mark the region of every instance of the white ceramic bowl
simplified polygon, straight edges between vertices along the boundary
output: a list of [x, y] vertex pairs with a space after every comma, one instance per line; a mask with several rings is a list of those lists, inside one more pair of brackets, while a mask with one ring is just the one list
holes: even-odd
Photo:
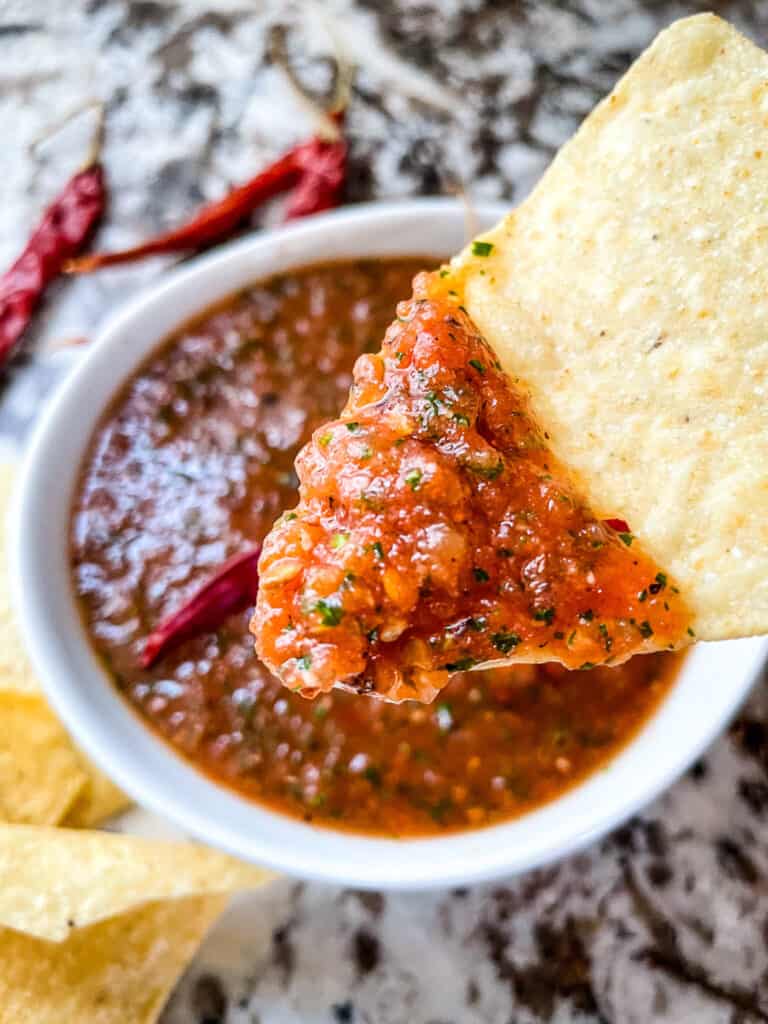
[[[53, 705], [76, 738], [100, 766], [139, 803], [171, 819], [202, 840], [291, 874], [363, 887], [418, 888], [464, 883], [536, 867], [584, 846], [640, 808], [677, 777], [719, 732], [747, 693], [768, 650], [764, 639], [696, 646], [668, 698], [642, 732], [610, 765], [558, 800], [511, 823], [436, 839], [390, 840], [342, 834], [293, 820], [252, 804], [207, 779], [151, 733], [117, 693], [91, 650], [76, 609], [68, 562], [69, 512], [80, 463], [97, 422], [116, 391], [161, 341], [185, 320], [254, 280], [307, 263], [345, 257], [451, 254], [465, 242], [465, 212], [457, 202], [435, 200], [360, 206], [245, 239], [163, 276], [162, 284], [131, 302], [109, 322], [51, 403], [30, 445], [14, 519], [14, 581], [18, 610], [30, 655]], [[477, 229], [493, 224], [504, 211], [499, 207], [479, 207]]]

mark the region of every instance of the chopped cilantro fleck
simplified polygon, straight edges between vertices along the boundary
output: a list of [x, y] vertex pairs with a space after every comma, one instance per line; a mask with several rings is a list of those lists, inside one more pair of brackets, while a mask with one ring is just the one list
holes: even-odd
[[536, 621], [544, 621], [547, 625], [551, 625], [555, 615], [555, 609], [551, 607], [544, 609], [535, 609], [533, 616]]
[[470, 426], [470, 422], [469, 418], [465, 415], [461, 413], [455, 413], [452, 418], [455, 422], [461, 426], [468, 427]]
[[474, 241], [472, 244], [472, 254], [481, 257], [488, 257], [492, 252], [494, 248], [493, 243], [482, 241]]
[[474, 359], [469, 359], [469, 365], [471, 366], [481, 374], [485, 374], [485, 365], [478, 360]]
[[667, 576], [663, 573], [660, 572], [656, 574], [655, 581], [649, 585], [648, 589], [650, 593], [655, 595], [665, 588], [667, 583]]
[[439, 400], [436, 392], [430, 391], [426, 396], [426, 400], [435, 415], [438, 415], [440, 411], [440, 400]]
[[401, 362], [404, 357], [405, 353], [401, 351], [396, 351], [395, 354], [395, 358], [397, 362]]
[[344, 546], [348, 541], [350, 537], [350, 533], [334, 533], [331, 539], [331, 545], [332, 549], [337, 550]]
[[297, 667], [302, 671], [306, 671], [310, 669], [311, 665], [311, 656], [307, 654], [302, 656], [297, 659]]
[[567, 645], [570, 647], [575, 639], [576, 635], [576, 630], [573, 630], [569, 636], [567, 641]]
[[594, 663], [587, 661], [579, 665], [579, 670], [587, 670], [592, 669], [596, 667]]
[[653, 630], [648, 620], [645, 620], [639, 624], [638, 628], [642, 637], [644, 638], [648, 638], [653, 635]]
[[628, 532], [620, 532], [619, 537], [624, 544], [629, 547], [632, 543], [634, 538], [632, 534]]
[[359, 428], [359, 422], [356, 421], [346, 422], [346, 429], [351, 432], [356, 432]]
[[441, 268], [439, 272], [439, 276], [442, 278], [448, 277], [450, 274], [450, 270], [446, 268]]
[[474, 667], [477, 663], [476, 659], [472, 657], [466, 657], [455, 662], [444, 664], [443, 669], [449, 672], [454, 672], [467, 671]]
[[473, 574], [476, 581], [481, 582], [486, 582], [489, 580], [489, 576], [487, 572], [483, 569], [478, 567], [473, 567]]
[[590, 609], [588, 609], [579, 613], [579, 620], [582, 622], [588, 622], [592, 621], [594, 617], [594, 612]]
[[419, 489], [423, 475], [421, 469], [415, 468], [408, 473], [405, 477], [405, 481], [414, 492]]
[[647, 590], [643, 589], [638, 593], [637, 598], [638, 596], [638, 601], [642, 603], [642, 602], [646, 601], [647, 597]]
[[382, 778], [381, 773], [377, 767], [373, 765], [368, 765], [365, 769], [363, 774], [367, 781], [373, 786], [379, 788], [382, 783]]
[[371, 546], [372, 551], [374, 552], [378, 559], [383, 560], [384, 556], [384, 550], [380, 542], [376, 540]]
[[603, 640], [606, 651], [610, 652], [613, 644], [613, 640], [609, 634], [607, 626], [605, 623], [600, 623], [598, 629]]
[[516, 634], [512, 632], [501, 631], [491, 636], [491, 641], [494, 647], [502, 653], [506, 655], [512, 650], [521, 642], [521, 638]]
[[480, 616], [482, 617], [470, 617], [467, 621], [467, 626], [475, 632], [481, 632], [487, 627], [487, 618]]
[[692, 637], [695, 637], [696, 635], [694, 631], [691, 627], [688, 627], [687, 630], [688, 635]]
[[338, 625], [343, 617], [344, 611], [338, 602], [330, 600], [319, 599], [315, 604], [313, 610], [319, 614], [323, 625], [331, 627]]
[[431, 815], [434, 820], [439, 823], [443, 821], [447, 813], [452, 809], [453, 805], [451, 801], [448, 797], [443, 797], [433, 805], [429, 809]]
[[504, 467], [503, 459], [499, 459], [495, 465], [491, 466], [471, 464], [469, 468], [477, 475], [487, 480], [493, 480], [499, 477], [503, 471]]

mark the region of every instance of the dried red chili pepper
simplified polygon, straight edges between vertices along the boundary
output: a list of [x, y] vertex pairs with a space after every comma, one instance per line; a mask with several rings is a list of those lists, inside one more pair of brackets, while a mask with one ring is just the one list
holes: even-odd
[[142, 668], [149, 668], [170, 650], [184, 640], [204, 632], [217, 629], [229, 616], [255, 604], [258, 587], [258, 574], [257, 565], [261, 550], [260, 546], [249, 551], [235, 556], [228, 561], [181, 608], [167, 618], [147, 639], [141, 657]]
[[629, 525], [623, 519], [617, 518], [609, 518], [603, 520], [603, 523], [614, 530], [620, 533], [629, 533], [630, 531]]
[[259, 205], [287, 190], [298, 180], [299, 173], [293, 152], [289, 153], [221, 199], [207, 205], [188, 223], [126, 250], [92, 254], [71, 262], [66, 268], [67, 273], [85, 273], [112, 265], [134, 261], [150, 255], [187, 251], [202, 248], [226, 237]]
[[86, 273], [109, 266], [133, 261], [150, 255], [197, 250], [225, 239], [261, 204], [295, 187], [285, 219], [292, 219], [331, 208], [340, 202], [346, 175], [346, 144], [341, 140], [329, 141], [314, 137], [309, 142], [298, 145], [247, 182], [231, 191], [227, 196], [206, 206], [187, 224], [126, 250], [89, 255], [70, 262], [66, 268], [67, 273]]
[[22, 253], [14, 263], [0, 278], [0, 366], [5, 362], [19, 341], [50, 282], [59, 276], [68, 260], [82, 251], [102, 216], [106, 205], [107, 193], [104, 171], [99, 159], [102, 125], [101, 116], [87, 162], [70, 179], [58, 196], [46, 210], [41, 221], [30, 237]]
[[297, 152], [296, 159], [302, 168], [300, 178], [289, 200], [285, 213], [285, 220], [295, 219], [337, 207], [341, 203], [346, 182], [347, 158], [347, 145], [342, 139], [330, 142], [317, 139], [307, 144], [301, 152]]

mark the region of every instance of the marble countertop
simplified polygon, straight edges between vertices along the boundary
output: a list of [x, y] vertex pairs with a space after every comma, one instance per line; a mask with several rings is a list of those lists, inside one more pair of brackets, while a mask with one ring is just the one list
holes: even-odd
[[[465, 190], [470, 197], [517, 201], [531, 188], [557, 147], [661, 27], [679, 15], [713, 7], [762, 43], [768, 43], [768, 5], [760, 0], [702, 4], [645, 0], [396, 0], [392, 1], [180, 0], [0, 0], [0, 265], [10, 263], [42, 206], [55, 192], [83, 152], [86, 124], [75, 124], [31, 157], [28, 143], [72, 107], [97, 95], [108, 104], [108, 142], [105, 154], [114, 197], [101, 240], [111, 246], [139, 238], [173, 222], [306, 134], [310, 125], [269, 54], [273, 26], [286, 25], [289, 47], [306, 82], [320, 89], [328, 86], [331, 36], [361, 63], [348, 119], [353, 155], [348, 201]], [[234, 905], [212, 932], [164, 1013], [163, 1024], [657, 1024], [749, 1024], [768, 1020], [768, 687], [763, 680], [736, 722], [678, 784], [640, 816], [586, 852], [549, 869], [495, 884], [422, 895], [365, 893], [286, 881]], [[112, 309], [163, 271], [155, 262], [78, 280], [55, 290], [10, 373], [0, 383], [0, 444], [19, 447], [46, 397], [77, 358], [77, 350], [62, 344], [89, 335]], [[135, 810], [125, 826], [163, 835], [167, 825]]]

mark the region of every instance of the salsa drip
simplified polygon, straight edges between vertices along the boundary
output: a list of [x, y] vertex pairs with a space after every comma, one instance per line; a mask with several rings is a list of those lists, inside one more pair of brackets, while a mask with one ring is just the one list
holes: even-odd
[[678, 590], [645, 554], [629, 531], [616, 531], [586, 508], [553, 457], [519, 381], [509, 379], [459, 303], [426, 274], [416, 279], [413, 299], [399, 305], [380, 352], [359, 358], [349, 399], [340, 418], [319, 428], [296, 461], [301, 490], [299, 507], [283, 515], [264, 543], [257, 608], [252, 625], [260, 657], [291, 689], [312, 697], [337, 685], [391, 699], [431, 701], [454, 673], [502, 660], [556, 661], [573, 670], [620, 663], [633, 654], [674, 647], [685, 637], [689, 616]]

